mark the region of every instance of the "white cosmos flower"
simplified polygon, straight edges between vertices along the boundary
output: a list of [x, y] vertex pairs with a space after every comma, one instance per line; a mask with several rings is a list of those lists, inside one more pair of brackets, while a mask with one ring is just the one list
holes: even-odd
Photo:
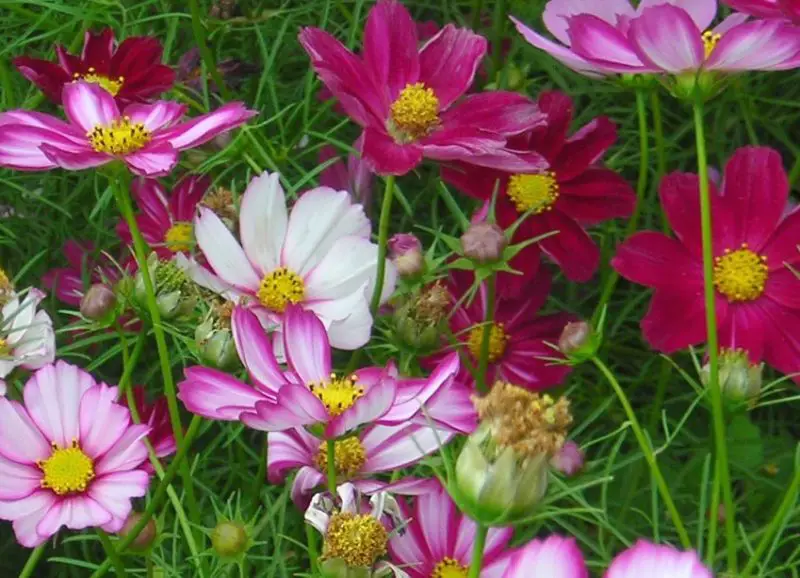
[[33, 370], [53, 362], [55, 357], [55, 340], [52, 322], [48, 314], [44, 310], [37, 311], [37, 307], [44, 297], [44, 293], [32, 287], [21, 295], [12, 291], [7, 302], [3, 305], [0, 317], [0, 395], [5, 394], [5, 386], [2, 379], [18, 366]]
[[[361, 205], [352, 203], [350, 193], [320, 186], [302, 194], [288, 214], [284, 192], [279, 182], [279, 174], [266, 172], [252, 180], [242, 198], [239, 219], [240, 244], [216, 214], [209, 209], [201, 206], [195, 219], [195, 237], [214, 274], [190, 266], [189, 271], [196, 282], [232, 300], [252, 309], [266, 329], [273, 330], [278, 326], [283, 312], [290, 302], [314, 312], [324, 324], [333, 347], [350, 350], [360, 348], [369, 341], [372, 323], [369, 305], [376, 277], [378, 248], [370, 239], [370, 224]], [[389, 298], [395, 287], [396, 275], [393, 265], [387, 260], [382, 302]]]

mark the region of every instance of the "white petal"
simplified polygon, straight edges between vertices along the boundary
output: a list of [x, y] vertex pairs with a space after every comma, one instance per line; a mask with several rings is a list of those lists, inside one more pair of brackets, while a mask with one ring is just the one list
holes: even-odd
[[240, 220], [240, 231], [243, 247], [250, 261], [259, 269], [262, 276], [279, 266], [280, 255], [287, 227], [287, 212], [284, 192], [279, 181], [280, 174], [265, 172], [251, 181], [241, 201]]
[[199, 212], [195, 219], [195, 233], [198, 245], [216, 273], [222, 280], [239, 288], [251, 291], [257, 291], [261, 279], [254, 270], [241, 247], [228, 229], [214, 212], [204, 207], [200, 207]]

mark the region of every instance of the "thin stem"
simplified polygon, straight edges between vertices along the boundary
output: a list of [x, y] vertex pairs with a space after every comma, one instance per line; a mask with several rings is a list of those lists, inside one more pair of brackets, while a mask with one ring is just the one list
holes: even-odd
[[378, 242], [378, 253], [377, 268], [375, 286], [371, 300], [370, 307], [371, 312], [374, 316], [377, 311], [380, 304], [380, 300], [383, 289], [388, 245], [389, 228], [391, 219], [391, 210], [394, 198], [395, 178], [392, 174], [385, 178], [385, 188], [383, 196], [379, 221]]
[[[709, 389], [711, 400], [716, 457], [718, 463], [715, 469], [715, 478], [719, 476], [725, 510], [725, 520], [728, 563], [728, 573], [737, 574], [736, 539], [735, 514], [730, 476], [722, 394], [719, 381], [719, 353], [716, 312], [715, 308], [716, 296], [713, 277], [714, 264], [711, 205], [703, 119], [704, 113], [702, 101], [698, 99], [693, 105], [700, 188], [700, 199], [705, 303], [709, 367]], [[712, 496], [711, 512], [714, 516], [718, 510], [718, 501], [714, 501]]]
[[268, 453], [268, 447], [267, 438], [264, 441], [264, 446], [261, 454], [256, 477], [253, 484], [251, 500], [252, 500], [252, 505], [254, 509], [258, 507], [262, 488], [263, 488], [266, 477], [266, 472]]
[[[652, 111], [655, 140], [656, 162], [656, 173], [654, 181], [654, 189], [657, 195], [659, 185], [666, 172], [667, 164], [662, 111], [660, 99], [658, 90], [652, 90], [650, 94], [651, 99], [650, 107]], [[662, 228], [666, 233], [669, 229], [669, 224], [666, 218], [662, 216]]]
[[97, 527], [96, 532], [101, 543], [108, 557], [111, 561], [115, 569], [115, 572], [118, 578], [125, 578], [126, 573], [125, 568], [108, 535], [101, 529]]
[[800, 177], [800, 154], [797, 154], [793, 165], [790, 170], [788, 178], [791, 186], [795, 185]]
[[498, 83], [499, 88], [501, 72], [503, 66], [502, 61], [505, 26], [507, 21], [505, 5], [505, 0], [495, 0], [494, 23], [491, 60], [492, 58], [492, 73], [494, 78]]
[[312, 573], [316, 571], [318, 559], [317, 535], [315, 530], [311, 525], [306, 523], [305, 525], [307, 544], [310, 566]]
[[476, 533], [474, 540], [472, 555], [468, 576], [468, 578], [479, 578], [481, 573], [486, 539], [489, 527], [477, 522]]
[[486, 375], [488, 366], [491, 338], [491, 334], [494, 324], [495, 304], [496, 282], [496, 274], [493, 273], [486, 281], [486, 297], [487, 301], [485, 305], [486, 312], [484, 322], [482, 339], [476, 379], [476, 387], [479, 393], [487, 393], [491, 386], [486, 381]]
[[328, 490], [332, 497], [336, 496], [337, 477], [336, 473], [335, 456], [335, 441], [330, 439], [326, 440], [327, 462], [327, 480]]
[[656, 458], [631, 405], [625, 393], [616, 378], [606, 365], [598, 357], [593, 357], [592, 361], [605, 377], [614, 390], [624, 410], [642, 452], [648, 464], [662, 499], [669, 513], [683, 547], [687, 549], [692, 548], [692, 543], [675, 504], [670, 493], [669, 488], [658, 465]]
[[[197, 0], [189, 0], [193, 34], [203, 62], [224, 100], [227, 101], [231, 99], [231, 95], [224, 83], [221, 75], [215, 61], [214, 56], [207, 44], [201, 16], [200, 8]], [[203, 82], [207, 82], [204, 77]]]
[[47, 543], [44, 543], [35, 548], [30, 554], [27, 561], [18, 578], [30, 578], [33, 574], [46, 549]]
[[481, 17], [483, 10], [483, 0], [474, 0], [472, 16], [471, 27], [472, 30], [477, 31], [479, 27], [481, 21]]

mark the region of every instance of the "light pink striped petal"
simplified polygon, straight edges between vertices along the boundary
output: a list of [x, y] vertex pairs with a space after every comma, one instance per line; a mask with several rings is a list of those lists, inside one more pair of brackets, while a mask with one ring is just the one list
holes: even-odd
[[39, 468], [29, 465], [25, 465], [17, 463], [0, 456], [0, 480], [2, 480], [2, 484], [0, 484], [0, 501], [5, 500], [18, 500], [27, 497], [40, 487], [40, 483], [42, 479], [42, 472]]
[[406, 422], [419, 415], [422, 411], [423, 406], [426, 406], [431, 398], [457, 375], [460, 369], [459, 354], [455, 352], [448, 355], [439, 363], [431, 374], [411, 396], [406, 395], [401, 397], [404, 385], [398, 385], [398, 398], [393, 406], [381, 419], [381, 423], [388, 425], [398, 424]]
[[422, 534], [434, 560], [440, 560], [446, 557], [452, 557], [455, 552], [457, 533], [462, 516], [444, 489], [440, 486], [436, 491], [418, 498], [415, 509], [416, 518]]
[[604, 69], [615, 72], [651, 71], [652, 67], [646, 66], [640, 59], [629, 40], [615, 27], [594, 16], [588, 15], [579, 15], [569, 19], [568, 32], [570, 36], [572, 50], [581, 57], [600, 66]]
[[599, 2], [592, 0], [549, 0], [541, 17], [548, 31], [557, 39], [564, 44], [569, 44], [569, 38], [567, 31], [569, 17], [581, 14], [591, 14], [613, 25], [617, 24], [620, 16], [633, 16], [635, 12], [629, 0], [606, 0]]
[[51, 452], [51, 447], [49, 442], [35, 424], [23, 406], [18, 402], [9, 400], [4, 397], [0, 397], [0, 455], [21, 464], [33, 464], [50, 456]]
[[321, 473], [312, 467], [304, 466], [298, 472], [292, 484], [291, 493], [292, 500], [298, 509], [302, 511], [308, 507], [311, 496], [316, 488], [322, 486], [325, 482], [325, 476]]
[[237, 420], [243, 411], [255, 411], [256, 404], [263, 401], [275, 402], [276, 398], [243, 383], [224, 372], [214, 369], [198, 366], [185, 369], [186, 379], [178, 384], [178, 397], [190, 412], [200, 415], [209, 419], [232, 421]]
[[91, 131], [98, 126], [108, 126], [121, 116], [113, 97], [108, 91], [93, 83], [79, 81], [66, 84], [62, 91], [62, 102], [65, 114], [72, 124], [76, 125], [87, 133]]
[[130, 117], [131, 122], [143, 124], [148, 131], [155, 132], [163, 128], [173, 125], [183, 117], [187, 110], [187, 106], [171, 101], [157, 101], [151, 104], [131, 104], [124, 109], [124, 115]]
[[674, 74], [699, 69], [704, 60], [704, 47], [700, 31], [686, 12], [676, 7], [664, 4], [647, 9], [638, 17], [631, 21], [629, 37], [642, 61], [667, 72]]
[[84, 394], [80, 406], [79, 418], [80, 426], [80, 444], [83, 451], [93, 459], [97, 459], [106, 453], [121, 437], [132, 420], [128, 408], [115, 402], [118, 392], [117, 388], [110, 388], [103, 384], [97, 387], [93, 387]]
[[[16, 125], [21, 125], [26, 127], [42, 129], [61, 138], [65, 144], [70, 142], [73, 147], [78, 146], [82, 147], [86, 146], [86, 137], [84, 132], [79, 128], [51, 115], [34, 111], [17, 109], [0, 113], [0, 126], [5, 127]], [[68, 150], [72, 150], [69, 146], [65, 146]]]
[[[462, 560], [466, 563], [470, 560], [472, 547], [476, 533], [476, 524], [466, 516], [461, 516], [458, 526], [454, 556], [458, 560]], [[484, 551], [484, 566], [494, 558], [503, 554], [507, 547], [513, 535], [513, 527], [507, 527], [503, 528], [490, 528], [486, 540]]]
[[152, 142], [142, 149], [133, 153], [127, 155], [123, 158], [130, 170], [135, 174], [149, 178], [169, 175], [178, 163], [178, 151], [172, 147], [169, 143], [161, 142]]
[[198, 207], [198, 214], [195, 218], [195, 234], [198, 245], [214, 271], [223, 281], [240, 288], [254, 293], [258, 288], [261, 280], [247, 258], [243, 250], [230, 231], [214, 212], [204, 207]]
[[733, 28], [723, 35], [706, 63], [706, 69], [730, 72], [737, 72], [749, 70], [778, 70], [791, 69], [800, 66], [800, 28], [788, 24], [779, 20], [760, 20], [742, 24]]
[[296, 305], [291, 305], [284, 311], [283, 325], [282, 330], [285, 354], [291, 368], [305, 384], [315, 383], [320, 384], [329, 380], [331, 372], [331, 352], [327, 333], [323, 324], [314, 313]]
[[487, 51], [488, 43], [484, 37], [467, 28], [458, 28], [452, 24], [448, 24], [424, 45], [420, 52], [420, 70], [419, 79], [434, 91], [439, 101], [440, 109], [445, 110], [468, 90], [472, 84], [476, 73]]
[[267, 436], [268, 451], [267, 456], [267, 471], [270, 482], [274, 484], [281, 483], [289, 470], [306, 466], [316, 467], [314, 459], [320, 447], [323, 442], [309, 433], [303, 427], [277, 432], [270, 432]]
[[49, 491], [42, 490], [20, 500], [15, 500], [6, 502], [0, 501], [0, 519], [12, 520], [16, 538], [21, 545], [31, 548], [39, 545], [46, 541], [50, 536], [37, 534], [36, 528], [42, 519], [56, 502], [56, 495]]
[[378, 426], [370, 427], [364, 434], [362, 440], [368, 458], [361, 470], [365, 473], [375, 473], [403, 468], [418, 461], [427, 455], [437, 451], [451, 440], [456, 434], [417, 425], [395, 426]]
[[104, 153], [98, 153], [88, 148], [84, 151], [76, 152], [67, 151], [44, 142], [40, 147], [43, 154], [53, 163], [58, 166], [67, 170], [82, 170], [101, 166], [112, 161], [113, 157]]
[[254, 429], [271, 432], [312, 425], [319, 423], [325, 423], [328, 419], [328, 414], [322, 402], [303, 385], [288, 384], [280, 389], [277, 403], [260, 402], [253, 413], [249, 412], [242, 414], [240, 418], [243, 423]]
[[[376, 278], [378, 247], [367, 238], [355, 236], [340, 237], [322, 259], [310, 272], [306, 278], [306, 299], [311, 300], [333, 300], [345, 297], [361, 290], [371, 297]], [[387, 297], [394, 291], [396, 276], [393, 265], [388, 260], [383, 291]]]
[[276, 269], [280, 264], [281, 253], [288, 222], [285, 194], [280, 183], [280, 174], [265, 172], [251, 180], [242, 198], [239, 217], [242, 245], [249, 260], [259, 271], [262, 276]]
[[276, 396], [279, 389], [286, 384], [286, 380], [273, 352], [273, 346], [259, 320], [253, 312], [240, 306], [236, 306], [233, 311], [231, 324], [235, 343], [239, 357], [246, 368], [251, 378], [255, 383], [257, 387], [269, 395]]
[[[553, 535], [544, 540], [533, 540], [521, 548], [514, 558], [506, 574], [507, 578], [528, 578], [531, 568], [536, 568], [536, 571], [553, 578], [589, 578], [589, 574], [581, 552], [574, 538], [564, 538]], [[651, 574], [645, 573], [638, 576], [655, 577]], [[676, 574], [673, 578], [679, 578]]]
[[556, 43], [539, 34], [514, 17], [510, 17], [514, 23], [518, 31], [528, 43], [535, 47], [548, 53], [554, 58], [569, 68], [589, 77], [598, 78], [609, 73], [596, 64], [590, 62], [574, 53], [571, 49]]
[[80, 530], [88, 528], [101, 526], [111, 520], [112, 516], [110, 512], [104, 508], [95, 500], [91, 497], [86, 495], [79, 495], [63, 498], [52, 506], [36, 527], [37, 534], [48, 536], [55, 535], [63, 525], [72, 530]]
[[435, 491], [440, 485], [439, 481], [434, 478], [427, 478], [408, 477], [392, 482], [385, 482], [369, 478], [354, 480], [353, 485], [360, 491], [365, 494], [370, 495], [379, 492], [384, 491], [394, 495], [413, 496], [419, 496], [426, 495]]
[[395, 380], [387, 377], [366, 390], [365, 394], [360, 398], [348, 409], [339, 415], [333, 418], [326, 429], [326, 437], [338, 437], [364, 424], [371, 423], [381, 423], [381, 417], [386, 414], [393, 405], [396, 395], [396, 385]]
[[327, 331], [331, 346], [338, 349], [349, 350], [355, 350], [365, 345], [370, 340], [373, 319], [369, 309], [369, 304], [366, 291], [354, 293], [346, 297], [333, 300], [318, 301], [305, 304], [307, 309], [317, 314], [319, 318], [327, 324]]
[[112, 448], [99, 460], [95, 464], [95, 471], [98, 477], [109, 473], [132, 470], [142, 465], [148, 455], [147, 448], [143, 440], [149, 432], [149, 427], [143, 424], [130, 426]]
[[711, 25], [717, 14], [717, 0], [642, 0], [639, 4], [637, 11], [640, 14], [653, 7], [666, 4], [673, 6], [685, 12], [689, 15], [696, 27], [700, 30], [705, 30]]
[[[0, 166], [20, 170], [41, 170], [53, 168], [58, 166], [54, 160], [43, 151], [43, 147], [56, 148], [60, 151], [90, 150], [85, 140], [81, 144], [77, 144], [69, 138], [45, 128], [34, 126], [25, 126], [21, 124], [5, 124], [0, 123]], [[4, 115], [0, 115], [1, 120]]]
[[643, 576], [650, 578], [713, 578], [713, 574], [701, 561], [695, 551], [681, 551], [669, 546], [656, 545], [640, 539], [636, 544], [619, 555], [613, 560], [605, 575], [605, 578], [639, 578]]
[[156, 133], [155, 140], [168, 142], [174, 149], [183, 150], [199, 146], [221, 134], [239, 126], [257, 114], [258, 112], [249, 110], [240, 102], [230, 102], [210, 113], [202, 115], [184, 123], [179, 124]]
[[[123, 522], [131, 512], [131, 498], [144, 496], [150, 483], [150, 476], [143, 470], [133, 470], [135, 471], [116, 472], [102, 476], [92, 483], [89, 490], [89, 495], [113, 515], [113, 520], [109, 520], [112, 524], [121, 519]], [[121, 526], [119, 522], [115, 523]]]

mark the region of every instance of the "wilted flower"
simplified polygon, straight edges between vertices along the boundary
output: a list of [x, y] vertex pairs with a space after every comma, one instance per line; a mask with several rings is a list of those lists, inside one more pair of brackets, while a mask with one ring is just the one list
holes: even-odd
[[[165, 260], [160, 260], [156, 253], [151, 253], [147, 260], [147, 266], [154, 290], [159, 311], [165, 320], [188, 315], [193, 312], [197, 302], [197, 292], [195, 286], [175, 259]], [[147, 298], [144, 279], [141, 270], [136, 276], [134, 288], [134, 298], [144, 307]]]
[[[0, 379], [6, 377], [11, 371], [20, 366], [26, 369], [37, 369], [54, 361], [56, 348], [52, 320], [46, 311], [36, 309], [46, 294], [37, 289], [31, 288], [21, 293], [12, 292], [9, 298], [0, 311]], [[0, 395], [5, 393], [5, 384], [0, 386]]]
[[216, 214], [229, 230], [235, 231], [238, 218], [238, 213], [232, 190], [219, 186], [208, 191], [201, 201], [201, 206], [206, 207]]
[[470, 259], [479, 263], [488, 263], [497, 261], [502, 257], [503, 251], [508, 244], [508, 242], [502, 229], [496, 223], [482, 222], [473, 223], [461, 237], [461, 246], [464, 255]]
[[552, 457], [550, 462], [552, 467], [556, 470], [569, 477], [574, 476], [583, 468], [585, 459], [584, 453], [578, 445], [578, 444], [571, 440], [565, 442], [559, 451]]
[[[745, 402], [752, 407], [756, 402], [761, 391], [763, 380], [762, 376], [764, 363], [751, 363], [748, 352], [740, 349], [728, 349], [722, 351], [719, 357], [719, 384], [724, 395], [733, 402]], [[701, 377], [704, 384], [708, 385], [710, 374], [710, 364], [705, 364], [702, 369]]]
[[424, 270], [425, 264], [425, 260], [422, 251], [422, 245], [418, 238], [413, 234], [399, 233], [394, 235], [389, 239], [388, 244], [389, 257], [396, 267], [398, 274], [402, 277], [413, 277], [418, 275]]
[[395, 310], [393, 314], [393, 320], [396, 335], [407, 345], [418, 350], [432, 350], [440, 343], [444, 324], [450, 314], [452, 305], [450, 295], [446, 288], [439, 281], [407, 297]]
[[104, 319], [115, 311], [117, 303], [117, 298], [113, 289], [105, 284], [93, 284], [81, 299], [80, 304], [80, 311], [83, 316], [87, 318], [95, 321]]
[[481, 420], [477, 431], [470, 436], [456, 462], [456, 479], [451, 482], [450, 491], [462, 510], [475, 520], [488, 525], [508, 525], [529, 516], [546, 492], [549, 461], [563, 446], [568, 428], [572, 421], [567, 398], [555, 401], [548, 395], [541, 395], [504, 382], [496, 382], [485, 398], [472, 398]]
[[212, 549], [223, 559], [235, 559], [245, 554], [252, 544], [252, 541], [247, 528], [245, 524], [234, 520], [223, 520], [216, 525], [211, 534]]
[[[151, 517], [147, 522], [143, 528], [130, 544], [129, 548], [134, 551], [145, 551], [153, 545], [157, 537], [157, 528], [156, 521]], [[117, 533], [121, 538], [125, 538], [135, 526], [139, 523], [143, 516], [140, 512], [132, 512], [127, 518], [122, 528]]]

